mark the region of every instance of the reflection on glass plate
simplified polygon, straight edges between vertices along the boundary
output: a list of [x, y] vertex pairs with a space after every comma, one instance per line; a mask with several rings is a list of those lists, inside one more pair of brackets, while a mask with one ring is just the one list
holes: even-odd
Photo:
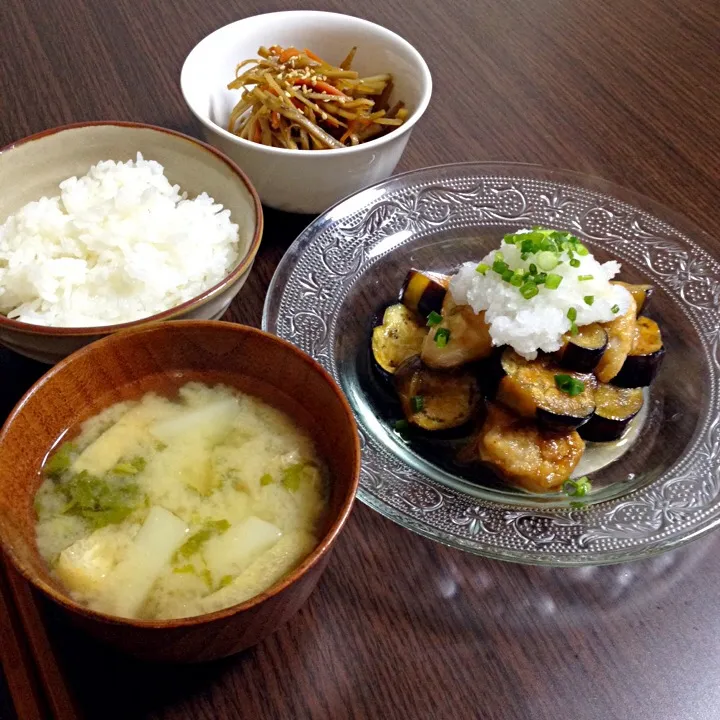
[[[720, 263], [707, 252], [709, 238], [681, 217], [643, 197], [595, 178], [521, 165], [470, 163], [421, 170], [398, 176], [346, 199], [313, 222], [299, 237], [282, 260], [268, 292], [262, 327], [295, 343], [323, 364], [342, 386], [357, 415], [363, 449], [360, 499], [394, 521], [439, 542], [490, 557], [538, 564], [579, 565], [619, 562], [661, 552], [694, 538], [720, 524]], [[590, 448], [586, 460], [592, 473], [593, 491], [585, 508], [572, 507], [559, 495], [537, 496], [499, 484], [486, 474], [466, 474], [407, 443], [395, 433], [373, 389], [366, 357], [373, 314], [394, 299], [409, 267], [448, 271], [463, 261], [478, 259], [497, 245], [502, 234], [532, 225], [551, 226], [578, 234], [602, 262], [613, 257], [623, 263], [622, 280], [653, 283], [657, 287], [649, 314], [661, 322], [666, 349], [665, 363], [650, 392], [645, 416], [636, 420], [632, 434], [616, 446]]]

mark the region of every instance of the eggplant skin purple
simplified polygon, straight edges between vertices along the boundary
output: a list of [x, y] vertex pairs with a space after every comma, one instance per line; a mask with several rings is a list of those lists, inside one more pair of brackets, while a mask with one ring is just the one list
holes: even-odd
[[[567, 432], [577, 428], [588, 422], [595, 410], [594, 389], [597, 382], [592, 374], [569, 373], [559, 368], [550, 357], [544, 356], [531, 361], [526, 360], [510, 348], [506, 348], [500, 356], [500, 379], [494, 398], [498, 402], [511, 410], [521, 417], [534, 418], [542, 429], [557, 432]], [[560, 376], [571, 378], [583, 389], [571, 395], [561, 389], [555, 378]]]
[[595, 370], [608, 346], [608, 335], [604, 328], [597, 322], [592, 324], [580, 327], [575, 335], [567, 334], [564, 338], [563, 347], [556, 354], [558, 363], [562, 368], [581, 373], [590, 373]]
[[595, 442], [609, 442], [619, 439], [626, 431], [630, 422], [640, 411], [644, 402], [644, 396], [642, 388], [621, 388], [611, 384], [602, 384], [597, 387], [595, 393], [596, 409], [593, 415], [587, 423], [579, 428], [579, 433], [583, 439]]
[[621, 369], [612, 382], [619, 387], [629, 388], [650, 386], [660, 369], [665, 353], [661, 332], [657, 323], [649, 318], [640, 316], [637, 321], [634, 342], [631, 350]]

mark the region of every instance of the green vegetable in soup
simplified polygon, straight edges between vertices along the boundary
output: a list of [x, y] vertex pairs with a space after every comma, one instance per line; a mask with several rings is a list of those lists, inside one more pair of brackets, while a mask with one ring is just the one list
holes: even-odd
[[54, 505], [61, 504], [57, 509], [60, 513], [79, 516], [87, 520], [93, 528], [97, 529], [107, 525], [120, 523], [142, 504], [144, 499], [137, 484], [123, 480], [118, 477], [108, 479], [95, 476], [85, 470], [73, 475], [69, 474], [71, 449], [67, 450], [67, 444], [53, 456], [44, 469], [52, 485], [47, 487], [43, 493], [36, 496], [35, 509], [39, 516], [43, 515], [45, 502], [51, 500]]
[[175, 557], [176, 560], [181, 557], [188, 558], [200, 550], [203, 545], [212, 537], [226, 532], [230, 528], [230, 523], [224, 519], [219, 520], [210, 520], [206, 522], [204, 527], [189, 537], [177, 551]]
[[75, 444], [69, 442], [65, 442], [59, 448], [47, 461], [43, 469], [45, 476], [58, 477], [70, 469], [73, 459], [73, 454], [76, 450]]
[[285, 468], [283, 471], [282, 484], [289, 490], [293, 492], [298, 491], [302, 477], [306, 464], [304, 463], [298, 463]]
[[208, 568], [204, 568], [199, 574], [200, 578], [204, 581], [210, 591], [213, 589], [212, 576]]
[[147, 464], [146, 460], [142, 457], [136, 457], [128, 462], [123, 462], [119, 463], [112, 468], [112, 473], [118, 475], [135, 475], [144, 470]]

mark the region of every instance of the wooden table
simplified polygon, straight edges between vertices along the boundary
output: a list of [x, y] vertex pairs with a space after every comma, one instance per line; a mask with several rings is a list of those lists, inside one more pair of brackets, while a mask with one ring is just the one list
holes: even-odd
[[[89, 718], [215, 719], [220, 718], [394, 718], [511, 720], [708, 720], [720, 716], [720, 561], [720, 533], [675, 552], [626, 566], [558, 570], [508, 565], [468, 555], [428, 542], [358, 505], [317, 590], [300, 615], [265, 643], [232, 659], [198, 668], [150, 668], [111, 654], [75, 636], [48, 607], [49, 626], [72, 689]], [[716, 227], [720, 154], [720, 2], [716, 0], [484, 0], [369, 2], [354, 7], [340, 0], [314, 0], [313, 8], [340, 11], [351, 9], [404, 35], [426, 56], [436, 84], [430, 108], [416, 130], [399, 169], [474, 159], [521, 161], [594, 173], [649, 195], [694, 219], [709, 231]], [[294, 7], [290, 0], [3, 0], [0, 12], [0, 145], [51, 126], [89, 119], [133, 119], [198, 134], [198, 127], [183, 102], [177, 82], [182, 61], [197, 41], [216, 28], [245, 15]], [[268, 212], [265, 238], [250, 279], [229, 315], [235, 321], [258, 325], [265, 292], [279, 258], [308, 219]], [[3, 414], [43, 368], [4, 351], [0, 356], [0, 398]], [[0, 717], [10, 717], [6, 691], [0, 682]]]

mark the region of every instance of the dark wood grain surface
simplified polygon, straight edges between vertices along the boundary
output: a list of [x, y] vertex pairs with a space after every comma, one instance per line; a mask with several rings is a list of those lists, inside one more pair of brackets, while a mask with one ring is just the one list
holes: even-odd
[[[481, 718], [485, 720], [711, 720], [720, 716], [720, 560], [720, 533], [674, 552], [626, 566], [557, 570], [500, 564], [450, 550], [404, 531], [363, 506], [357, 507], [315, 594], [294, 620], [261, 646], [218, 664], [177, 669], [145, 666], [112, 654], [71, 632], [50, 607], [48, 621], [73, 690], [89, 718], [213, 719], [218, 718]], [[468, 0], [347, 3], [340, 0], [317, 0], [310, 7], [359, 14], [401, 33], [425, 54], [436, 84], [430, 108], [413, 135], [399, 169], [470, 159], [523, 161], [593, 173], [643, 192], [692, 218], [711, 232], [716, 228], [720, 158], [720, 3], [716, 0]], [[213, 29], [243, 16], [295, 6], [287, 0], [2, 0], [0, 7], [0, 144], [58, 124], [89, 119], [137, 119], [197, 134], [198, 128], [184, 105], [177, 82], [182, 61], [194, 44]], [[230, 313], [232, 320], [259, 325], [264, 295], [277, 262], [308, 219], [267, 212], [267, 231], [253, 273]], [[3, 413], [43, 368], [0, 350], [0, 405]], [[4, 684], [0, 681], [0, 717], [10, 716]]]

